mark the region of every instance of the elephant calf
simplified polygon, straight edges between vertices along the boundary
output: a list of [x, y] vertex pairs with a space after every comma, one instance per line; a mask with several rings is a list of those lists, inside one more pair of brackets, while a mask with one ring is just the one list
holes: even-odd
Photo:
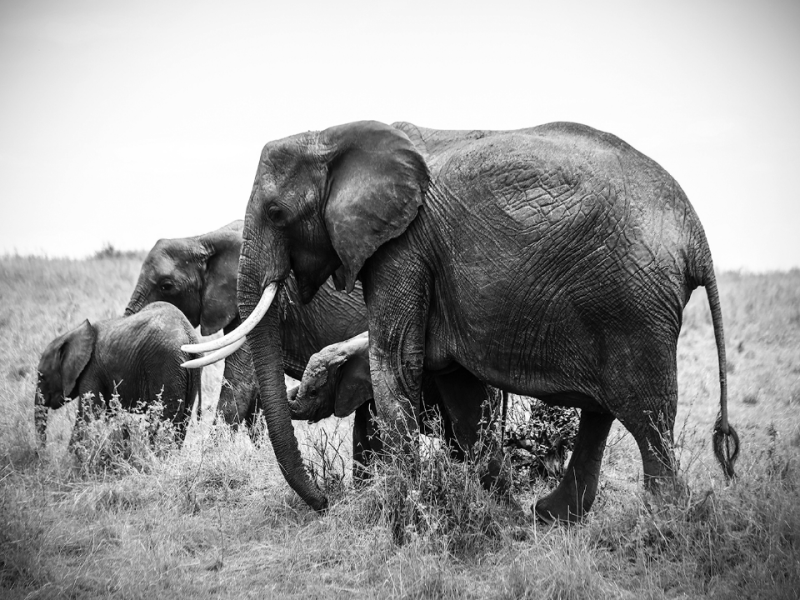
[[[329, 345], [310, 357], [299, 386], [288, 391], [288, 400], [292, 419], [316, 422], [331, 416], [343, 418], [355, 413], [353, 425], [353, 481], [362, 481], [369, 476], [367, 468], [374, 454], [382, 451], [383, 446], [374, 417], [377, 413], [370, 371], [369, 352], [369, 332], [364, 332], [352, 338]], [[423, 378], [422, 411], [418, 418], [421, 432], [428, 434], [437, 433], [427, 428], [425, 414], [435, 406], [440, 410], [441, 430], [454, 458], [462, 461], [466, 456], [465, 450], [473, 445], [480, 437], [478, 430], [481, 422], [488, 422], [491, 417], [487, 413], [481, 418], [464, 418], [465, 414], [454, 402], [441, 394], [435, 377], [426, 373]], [[505, 494], [511, 482], [497, 479], [500, 469], [499, 456], [490, 462], [488, 477], [485, 482], [486, 487], [497, 486]], [[485, 392], [493, 398], [500, 392], [488, 388]]]
[[304, 419], [315, 422], [334, 415], [342, 419], [355, 412], [352, 437], [353, 443], [353, 477], [355, 481], [367, 478], [366, 467], [370, 460], [369, 454], [380, 450], [382, 445], [376, 435], [377, 429], [369, 411], [375, 412], [368, 353], [369, 347], [368, 331], [344, 341], [329, 345], [312, 356], [307, 365], [299, 387], [290, 390], [288, 400], [293, 419]]
[[202, 371], [181, 369], [180, 364], [193, 356], [181, 350], [181, 345], [197, 341], [197, 335], [180, 310], [168, 303], [159, 302], [148, 306], [136, 315], [112, 319], [92, 324], [87, 319], [76, 328], [56, 338], [44, 350], [38, 366], [39, 376], [36, 398], [35, 423], [41, 444], [45, 442], [48, 409], [58, 409], [71, 399], [92, 392], [96, 399], [108, 399], [117, 392], [123, 407], [129, 410], [140, 402], [151, 403], [160, 395], [164, 407], [162, 418], [176, 423], [181, 440], [185, 435], [195, 394], [200, 397]]

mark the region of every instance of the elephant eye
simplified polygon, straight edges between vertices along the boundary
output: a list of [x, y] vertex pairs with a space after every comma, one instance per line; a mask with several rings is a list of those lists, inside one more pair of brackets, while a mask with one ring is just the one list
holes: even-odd
[[284, 211], [278, 206], [273, 204], [268, 207], [267, 211], [267, 215], [270, 220], [274, 223], [279, 224], [283, 221], [284, 217]]
[[163, 292], [169, 292], [173, 290], [174, 286], [172, 282], [168, 281], [162, 281], [159, 285], [159, 289]]

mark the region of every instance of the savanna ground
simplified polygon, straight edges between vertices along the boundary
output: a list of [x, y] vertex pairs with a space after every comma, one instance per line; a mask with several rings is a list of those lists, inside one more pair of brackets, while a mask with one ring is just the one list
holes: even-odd
[[743, 442], [736, 485], [726, 486], [710, 447], [712, 425], [718, 410], [717, 364], [710, 318], [703, 289], [696, 291], [687, 307], [678, 352], [680, 400], [675, 433], [680, 470], [692, 493], [678, 504], [660, 505], [643, 493], [640, 455], [631, 437], [615, 424], [605, 455], [599, 496], [588, 519], [577, 527], [546, 527], [531, 520], [529, 505], [554, 485], [551, 480], [522, 486], [515, 495], [527, 514], [521, 515], [486, 495], [476, 482], [474, 469], [451, 463], [433, 448], [423, 462], [420, 482], [394, 464], [370, 488], [355, 490], [336, 475], [350, 470], [348, 422], [295, 423], [306, 455], [335, 500], [326, 516], [314, 515], [289, 489], [278, 470], [268, 442], [255, 445], [245, 436], [209, 422], [220, 381], [219, 368], [204, 372], [204, 416], [201, 425], [193, 425], [183, 449], [129, 443], [125, 458], [112, 445], [112, 427], [92, 429], [80, 460], [65, 451], [75, 407], [52, 413], [47, 448], [37, 454], [32, 423], [37, 359], [48, 341], [85, 319], [98, 320], [121, 314], [137, 276], [141, 257], [107, 257], [81, 261], [9, 257], [0, 258], [0, 595], [5, 598], [173, 597], [558, 598], [792, 598], [800, 596], [800, 400], [800, 271], [759, 275], [722, 273], [720, 286], [727, 339], [730, 417]]

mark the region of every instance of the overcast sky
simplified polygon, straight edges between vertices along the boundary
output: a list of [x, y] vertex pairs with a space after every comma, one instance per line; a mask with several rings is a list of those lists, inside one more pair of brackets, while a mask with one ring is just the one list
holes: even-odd
[[762, 271], [800, 266], [800, 127], [800, 2], [795, 0], [627, 2], [437, 1], [370, 2], [236, 1], [221, 2], [12, 0], [0, 2], [0, 253], [87, 257], [108, 242], [121, 249], [147, 249], [159, 238], [202, 234], [243, 216], [261, 149], [268, 140], [355, 120], [410, 121], [420, 126], [455, 129], [513, 129], [559, 120], [577, 121], [616, 134], [663, 165], [684, 188], [704, 224], [717, 268]]

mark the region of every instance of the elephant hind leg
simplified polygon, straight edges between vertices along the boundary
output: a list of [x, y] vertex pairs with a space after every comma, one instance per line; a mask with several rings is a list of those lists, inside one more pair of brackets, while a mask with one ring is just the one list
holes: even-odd
[[[608, 356], [603, 380], [605, 397], [609, 399], [609, 408], [620, 422], [634, 437], [642, 456], [645, 488], [657, 494], [662, 490], [669, 493], [681, 487], [676, 476], [676, 462], [673, 447], [673, 434], [678, 398], [677, 365], [676, 360], [678, 331], [656, 330], [643, 326], [641, 335], [634, 335], [608, 340], [607, 346], [617, 349], [627, 349]], [[625, 378], [620, 377], [621, 372], [626, 374]]]
[[[624, 413], [618, 415], [620, 422], [630, 431], [638, 445], [642, 457], [645, 489], [657, 495], [664, 493], [670, 496], [675, 492], [679, 492], [682, 487], [677, 477], [677, 466], [673, 446], [673, 431], [675, 416], [675, 410], [662, 410], [645, 411], [644, 415], [636, 415], [632, 418]], [[672, 406], [670, 403], [662, 406]]]
[[612, 414], [605, 412], [599, 412], [583, 409], [573, 452], [564, 477], [556, 489], [547, 496], [536, 503], [534, 511], [538, 518], [545, 522], [550, 523], [554, 521], [577, 522], [588, 512], [595, 500], [603, 454], [608, 434], [614, 419]]

